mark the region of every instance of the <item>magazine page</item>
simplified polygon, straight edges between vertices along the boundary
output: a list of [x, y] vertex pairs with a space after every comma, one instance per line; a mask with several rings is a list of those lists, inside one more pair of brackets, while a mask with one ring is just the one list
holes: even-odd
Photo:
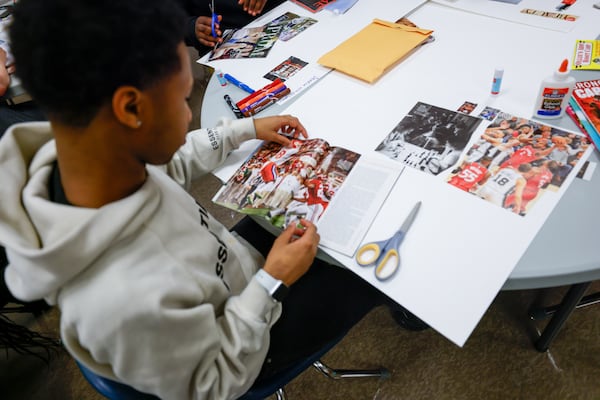
[[259, 27], [235, 29], [228, 29], [223, 32], [222, 42], [213, 49], [208, 61], [224, 59], [253, 58], [262, 58], [266, 57], [277, 40], [282, 27], [279, 23], [272, 25], [267, 25]]
[[406, 165], [434, 175], [438, 175], [456, 163], [472, 135], [481, 122], [480, 118], [449, 110], [424, 103], [418, 102], [384, 139], [375, 150]]
[[583, 1], [561, 0], [550, 1], [546, 0], [434, 0], [434, 2], [466, 11], [513, 22], [561, 32], [570, 32], [583, 18], [596, 18], [590, 10], [589, 4]]
[[312, 12], [318, 12], [330, 3], [335, 2], [335, 0], [291, 0], [295, 3], [311, 11]]
[[318, 231], [321, 236], [320, 245], [345, 255], [351, 257], [360, 245], [385, 200], [402, 172], [404, 167], [395, 163], [373, 157], [362, 156], [356, 164], [333, 200], [330, 206], [318, 222]]
[[277, 40], [288, 41], [317, 22], [315, 19], [308, 17], [303, 17], [291, 12], [287, 12], [272, 20], [263, 26], [253, 27], [246, 27], [238, 29], [228, 29], [223, 32], [222, 42], [215, 47], [211, 53], [209, 61], [225, 59], [248, 58], [263, 58], [267, 56]]
[[[592, 133], [599, 134], [600, 130], [600, 79], [581, 81], [576, 82], [573, 90], [572, 97], [583, 112], [587, 120], [592, 126]], [[600, 56], [598, 61], [600, 64]]]
[[588, 138], [582, 135], [566, 131], [535, 121], [500, 112], [475, 141], [448, 176], [447, 182], [457, 188], [523, 217], [532, 211], [545, 193], [558, 191], [571, 173], [579, 168], [579, 164], [590, 144]]
[[300, 16], [292, 12], [288, 12], [277, 18], [270, 23], [277, 23], [282, 24], [282, 29], [279, 36], [279, 40], [283, 41], [287, 41], [293, 38], [311, 26], [318, 22], [317, 20], [309, 17], [304, 16]]
[[267, 219], [276, 227], [284, 227], [301, 218], [317, 222], [341, 186], [359, 158], [359, 154], [342, 148], [332, 147], [323, 139], [293, 139], [290, 146], [284, 147], [277, 143], [271, 142], [264, 143], [237, 171], [213, 199], [215, 203], [245, 214], [258, 216]]

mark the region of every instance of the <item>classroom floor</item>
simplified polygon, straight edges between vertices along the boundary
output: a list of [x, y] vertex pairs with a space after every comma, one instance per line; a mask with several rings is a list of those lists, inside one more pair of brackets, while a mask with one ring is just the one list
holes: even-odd
[[[288, 385], [286, 389], [289, 400], [430, 399], [600, 399], [600, 304], [575, 311], [546, 353], [538, 353], [531, 343], [548, 321], [530, 321], [526, 311], [534, 304], [550, 305], [559, 300], [565, 291], [565, 287], [552, 289], [500, 292], [462, 349], [432, 330], [417, 332], [407, 331], [397, 326], [385, 308], [375, 309], [364, 319], [332, 350], [323, 359], [329, 366], [337, 368], [373, 368], [385, 365], [391, 372], [391, 379], [329, 380], [311, 367]], [[62, 348], [48, 353], [48, 361], [44, 362], [35, 357], [0, 351], [0, 399], [7, 400], [81, 399], [86, 400], [103, 399], [85, 381], [71, 357]], [[210, 199], [220, 184], [215, 177], [207, 177], [194, 184], [192, 194], [227, 226], [232, 226], [240, 216], [210, 203]], [[11, 314], [12, 318], [36, 331], [58, 338], [59, 310], [53, 309], [39, 317]], [[191, 105], [195, 113], [192, 127], [199, 124], [199, 111], [206, 79], [201, 68], [194, 67], [197, 80]], [[439, 312], [452, 314], [453, 310], [439, 304]], [[596, 282], [589, 291], [600, 291], [600, 282]], [[40, 354], [47, 355], [41, 348]]]

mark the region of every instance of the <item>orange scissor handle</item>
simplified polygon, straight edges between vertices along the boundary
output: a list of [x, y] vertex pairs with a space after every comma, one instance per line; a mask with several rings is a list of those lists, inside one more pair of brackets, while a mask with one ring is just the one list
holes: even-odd
[[378, 280], [383, 281], [390, 279], [394, 275], [398, 269], [400, 261], [399, 255], [398, 251], [394, 248], [387, 250], [383, 257], [376, 266], [375, 271], [375, 275]]
[[[390, 241], [385, 242], [374, 242], [365, 244], [358, 249], [355, 257], [358, 264], [364, 267], [375, 265], [375, 275], [378, 280], [383, 281], [390, 279], [398, 269], [400, 261], [399, 254], [395, 247], [384, 246]], [[381, 253], [383, 249], [385, 253]]]
[[362, 245], [357, 251], [355, 258], [358, 264], [362, 266], [368, 266], [375, 265], [375, 275], [378, 280], [385, 281], [393, 277], [399, 268], [400, 264], [399, 248], [420, 207], [421, 203], [419, 200], [415, 205], [406, 219], [396, 233], [387, 240], [372, 242]]
[[374, 264], [380, 255], [381, 251], [381, 247], [378, 243], [374, 242], [375, 243], [369, 243], [362, 246], [357, 250], [356, 259], [357, 263], [362, 266], [369, 266]]

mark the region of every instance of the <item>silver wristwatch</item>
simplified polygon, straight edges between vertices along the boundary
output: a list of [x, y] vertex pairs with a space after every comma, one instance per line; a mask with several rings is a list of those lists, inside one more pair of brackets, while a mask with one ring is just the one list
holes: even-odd
[[259, 283], [275, 301], [281, 302], [287, 294], [289, 290], [287, 286], [280, 280], [273, 277], [263, 269], [261, 269], [256, 273], [256, 277]]

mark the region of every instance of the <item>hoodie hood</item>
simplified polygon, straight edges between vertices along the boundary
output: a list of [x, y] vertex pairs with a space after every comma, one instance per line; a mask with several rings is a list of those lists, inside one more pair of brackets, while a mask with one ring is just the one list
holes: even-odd
[[139, 190], [129, 197], [96, 209], [67, 206], [50, 201], [48, 185], [56, 155], [56, 148], [49, 123], [27, 123], [12, 126], [0, 141], [0, 244], [5, 246], [9, 262], [5, 275], [7, 286], [15, 297], [25, 301], [44, 299], [51, 304], [55, 304], [59, 288], [88, 268], [96, 258], [112, 244], [126, 237], [141, 226], [160, 201], [156, 187], [148, 182]]

